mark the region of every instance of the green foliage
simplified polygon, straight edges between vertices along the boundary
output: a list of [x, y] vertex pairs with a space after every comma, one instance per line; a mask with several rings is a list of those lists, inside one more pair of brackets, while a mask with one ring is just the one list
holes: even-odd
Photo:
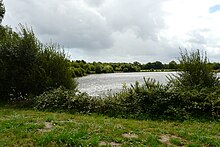
[[158, 69], [164, 69], [165, 68], [165, 64], [164, 66], [160, 61], [155, 61], [157, 62], [151, 62], [153, 63], [149, 62], [148, 63], [143, 65], [142, 68], [144, 70]]
[[[71, 112], [89, 112], [103, 114], [111, 116], [129, 117], [136, 118], [161, 118], [182, 120], [194, 117], [204, 118], [219, 119], [220, 117], [220, 93], [219, 86], [215, 83], [217, 79], [212, 73], [207, 66], [206, 59], [204, 60], [199, 57], [199, 52], [191, 53], [191, 56], [181, 54], [181, 57], [185, 57], [181, 61], [182, 71], [176, 76], [172, 77], [172, 80], [166, 85], [161, 84], [152, 79], [144, 79], [144, 83], [142, 86], [137, 82], [129, 87], [124, 86], [122, 91], [116, 94], [107, 96], [102, 99], [95, 97], [91, 97], [84, 93], [79, 93], [76, 91], [72, 92], [62, 88], [60, 88], [46, 92], [36, 98], [36, 108], [42, 110], [63, 110]], [[211, 83], [201, 84], [209, 76], [216, 79], [214, 80], [215, 84]], [[96, 63], [94, 67], [103, 66], [99, 63]], [[190, 78], [192, 82], [186, 83], [185, 80]], [[192, 77], [195, 73], [201, 75], [196, 77]], [[184, 81], [184, 83], [180, 83], [176, 84], [176, 81]], [[197, 69], [191, 69], [190, 64]]]
[[[132, 63], [106, 63], [98, 62], [88, 63], [83, 60], [78, 60], [74, 61], [69, 61], [69, 63], [71, 67], [72, 76], [75, 77], [79, 77], [84, 76], [88, 74], [97, 74], [104, 73], [123, 72], [131, 72], [150, 71], [164, 71], [164, 69], [167, 69], [169, 71], [173, 71], [173, 70], [177, 71], [180, 70], [179, 67], [180, 65], [176, 62], [172, 60], [167, 64], [163, 64], [163, 63], [159, 61], [153, 62], [149, 62], [145, 64], [142, 64], [136, 61]], [[209, 66], [211, 70], [215, 70], [216, 71], [220, 70], [220, 64], [218, 63], [209, 63], [208, 66]]]
[[211, 68], [216, 71], [219, 71], [220, 69], [220, 63], [219, 63], [213, 62], [215, 63], [210, 64]]
[[93, 74], [110, 73], [114, 73], [115, 71], [120, 72], [139, 72], [141, 69], [141, 65], [139, 62], [129, 63], [103, 63], [99, 62], [87, 63], [85, 61], [75, 60], [77, 61], [73, 61], [69, 62], [73, 78], [74, 77], [79, 77], [84, 76], [88, 74]]
[[33, 79], [32, 75], [34, 70], [34, 67], [37, 63], [37, 58], [38, 48], [41, 48], [41, 44], [37, 41], [32, 31], [31, 30], [27, 30], [23, 27], [21, 25], [21, 31], [19, 34], [14, 32], [9, 28], [5, 28], [1, 27], [0, 51], [1, 69], [0, 73], [1, 77], [0, 77], [2, 82], [0, 84], [1, 94], [13, 94], [17, 96], [18, 95], [26, 95], [26, 93], [30, 93], [33, 82], [32, 84]]
[[103, 73], [113, 73], [114, 71], [112, 67], [113, 66], [107, 65], [105, 67], [104, 65], [103, 71], [102, 69]]
[[109, 98], [104, 101], [106, 105], [111, 106], [110, 110], [107, 110], [109, 114], [114, 116], [121, 115], [127, 116], [132, 115], [149, 117], [153, 118], [162, 117], [170, 119], [177, 119], [181, 120], [186, 119], [193, 117], [197, 117], [212, 118], [216, 119], [220, 118], [220, 101], [219, 97], [220, 93], [220, 90], [216, 89], [217, 90], [209, 89], [203, 89], [199, 91], [195, 89], [188, 91], [174, 91], [167, 86], [156, 83], [152, 80], [145, 80], [145, 85], [140, 85], [137, 83], [130, 88], [126, 88], [121, 92]]
[[44, 93], [36, 97], [35, 96], [36, 106], [34, 106], [38, 109], [56, 110], [63, 110], [68, 109], [69, 102], [71, 101], [70, 96], [71, 95], [75, 95], [75, 91], [68, 91], [64, 89], [66, 88], [60, 87], [59, 88], [44, 92]]
[[40, 51], [38, 60], [39, 62], [39, 72], [41, 69], [41, 74], [38, 76], [40, 76], [38, 80], [41, 80], [40, 85], [36, 87], [41, 87], [41, 89], [39, 93], [42, 93], [42, 91], [49, 90], [49, 89], [58, 88], [59, 86], [63, 86], [69, 89], [75, 89], [76, 87], [76, 83], [72, 78], [71, 72], [69, 66], [67, 58], [64, 52], [65, 51], [60, 51], [60, 47], [57, 45], [51, 44], [53, 45], [45, 46], [44, 49]]
[[71, 73], [69, 69], [69, 64], [64, 53], [58, 50], [60, 50], [59, 46], [51, 45], [47, 46], [40, 43], [35, 36], [32, 30], [28, 29], [21, 25], [20, 26], [20, 33], [13, 32], [11, 28], [5, 27], [0, 26], [0, 82], [0, 90], [1, 100], [4, 99], [8, 100], [9, 96], [10, 97], [14, 98], [23, 97], [27, 95], [37, 95], [47, 90], [61, 86], [71, 89], [76, 87], [76, 83], [72, 79]]
[[178, 68], [178, 64], [174, 61], [170, 61], [172, 62], [169, 62], [168, 67], [168, 69], [177, 69]]
[[182, 88], [186, 89], [190, 89], [195, 88], [199, 89], [207, 87], [211, 87], [218, 86], [220, 85], [219, 80], [219, 79], [212, 71], [208, 64], [208, 61], [206, 55], [201, 55], [199, 50], [197, 50], [197, 51], [189, 53], [187, 51], [183, 52], [181, 50], [180, 55], [181, 56], [179, 60], [180, 62], [180, 67], [181, 71], [177, 73], [177, 76], [173, 75], [174, 77], [175, 78], [171, 77], [169, 78], [169, 82], [176, 88], [178, 88], [182, 90]]
[[5, 13], [5, 8], [3, 2], [3, 0], [0, 0], [0, 23], [1, 23]]
[[102, 73], [103, 70], [103, 66], [101, 64], [97, 64], [95, 67], [95, 72], [98, 74]]
[[36, 97], [35, 98], [35, 108], [40, 110], [59, 111], [79, 112], [95, 112], [100, 105], [98, 102], [99, 100], [96, 98], [88, 96], [86, 93], [81, 93], [76, 90], [69, 90], [63, 87], [59, 87], [59, 88], [44, 92], [44, 93]]

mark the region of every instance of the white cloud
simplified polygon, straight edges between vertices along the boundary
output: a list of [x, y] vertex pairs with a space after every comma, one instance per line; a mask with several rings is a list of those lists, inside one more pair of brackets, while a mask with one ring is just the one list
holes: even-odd
[[[14, 5], [13, 2], [6, 2], [6, 8], [8, 4], [9, 15], [13, 16], [17, 20], [13, 23], [19, 23], [26, 24], [32, 26], [37, 34], [41, 40], [46, 41], [53, 40], [54, 42], [58, 42], [66, 47], [84, 48], [87, 49], [97, 49], [108, 48], [112, 46], [112, 40], [110, 37], [111, 33], [110, 30], [106, 24], [105, 18], [101, 16], [98, 12], [93, 9], [89, 7], [82, 1], [76, 0], [72, 1], [68, 0], [64, 1], [54, 0], [47, 1], [39, 0], [35, 0], [31, 1], [27, 0], [22, 1], [22, 2], [14, 0]], [[7, 14], [6, 17], [6, 24], [11, 22], [7, 22]], [[22, 9], [15, 9], [20, 8]]]
[[[164, 30], [163, 35], [165, 36], [174, 42], [180, 42], [179, 46], [191, 49], [199, 49], [207, 51], [209, 57], [214, 57], [214, 55], [219, 54], [220, 46], [219, 42], [220, 38], [219, 33], [220, 35], [220, 22], [219, 20], [220, 16], [220, 12], [213, 13], [209, 13], [209, 8], [219, 3], [217, 0], [210, 1], [208, 0], [195, 0], [193, 1], [189, 0], [185, 0], [181, 2], [181, 4], [179, 0], [172, 0], [166, 3], [165, 2], [163, 9], [170, 14], [164, 19], [168, 27], [169, 26], [167, 30]], [[217, 59], [212, 58], [215, 60]]]
[[178, 55], [179, 47], [184, 48], [195, 49], [199, 48], [203, 50], [207, 51], [209, 57], [214, 61], [219, 61], [220, 51], [220, 10], [213, 13], [209, 12], [209, 8], [219, 4], [219, 0], [159, 0], [140, 0], [136, 1], [132, 0], [67, 0], [63, 1], [55, 0], [46, 1], [42, 0], [25, 0], [19, 1], [15, 0], [5, 1], [7, 12], [2, 24], [7, 24], [15, 27], [19, 23], [26, 24], [33, 27], [38, 37], [44, 42], [52, 41], [57, 42], [66, 47], [72, 56], [72, 59], [83, 59], [89, 61], [97, 60], [102, 61], [128, 61], [132, 62], [135, 60], [145, 62], [159, 60], [165, 62], [175, 59]]

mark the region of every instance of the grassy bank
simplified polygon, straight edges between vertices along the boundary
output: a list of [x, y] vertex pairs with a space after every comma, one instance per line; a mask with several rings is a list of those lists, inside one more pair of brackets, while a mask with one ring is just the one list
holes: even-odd
[[168, 145], [179, 146], [220, 146], [220, 123], [216, 122], [209, 122], [187, 121], [183, 122], [165, 121], [156, 121], [148, 120], [142, 121], [127, 119], [112, 118], [96, 115], [95, 114], [89, 115], [76, 114], [74, 115], [63, 113], [42, 112], [30, 110], [23, 110], [10, 108], [0, 107], [0, 146], [81, 146], [115, 146], [143, 146], [147, 145], [156, 146], [164, 146]]

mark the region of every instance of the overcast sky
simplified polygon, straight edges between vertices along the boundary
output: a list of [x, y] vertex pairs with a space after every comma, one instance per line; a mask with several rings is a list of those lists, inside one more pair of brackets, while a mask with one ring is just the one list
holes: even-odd
[[211, 62], [215, 61], [220, 62], [220, 0], [3, 0], [7, 11], [2, 25], [10, 25], [13, 29], [17, 27], [19, 23], [32, 27], [36, 35], [43, 43], [50, 42], [55, 42], [65, 47], [71, 59], [75, 60], [82, 59], [90, 62], [94, 61], [111, 62], [131, 62], [138, 61], [142, 63], [153, 62], [158, 60], [167, 63], [178, 58], [179, 48], [195, 49], [199, 49], [206, 52]]

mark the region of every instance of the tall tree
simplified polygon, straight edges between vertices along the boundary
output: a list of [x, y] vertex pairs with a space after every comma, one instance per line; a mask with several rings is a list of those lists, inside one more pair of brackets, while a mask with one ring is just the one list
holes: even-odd
[[5, 13], [5, 8], [3, 2], [3, 0], [0, 0], [0, 23], [1, 23]]

